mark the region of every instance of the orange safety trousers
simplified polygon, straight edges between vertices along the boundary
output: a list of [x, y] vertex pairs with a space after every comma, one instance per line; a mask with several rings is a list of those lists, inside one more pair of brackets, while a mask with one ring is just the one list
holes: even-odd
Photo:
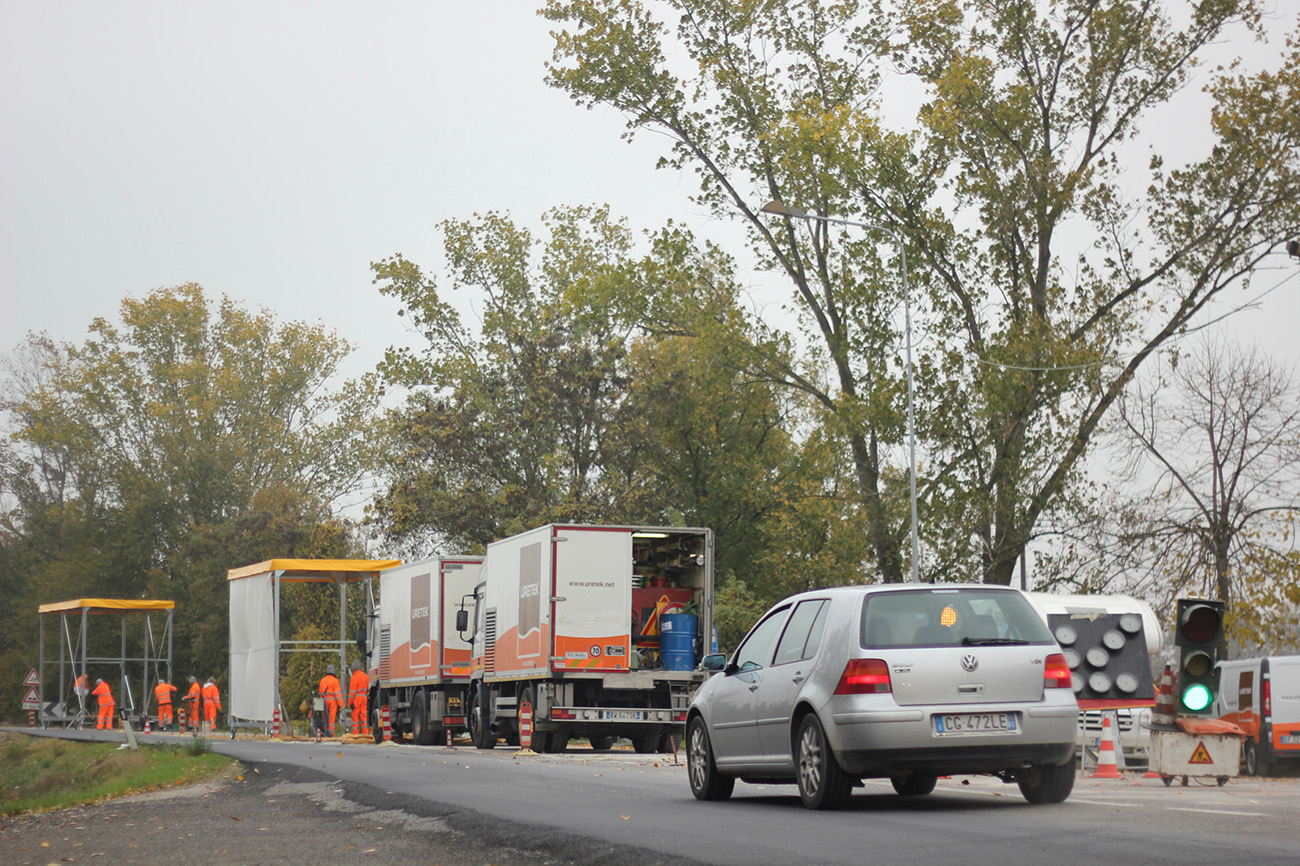
[[343, 705], [340, 700], [328, 699], [326, 700], [328, 727], [328, 735], [332, 737], [335, 733], [337, 716], [339, 711]]
[[170, 702], [160, 703], [158, 707], [158, 719], [160, 727], [171, 723], [173, 716], [172, 706]]
[[107, 703], [99, 703], [96, 728], [98, 730], [112, 730], [113, 724], [113, 716], [115, 708], [115, 703], [111, 702]]
[[362, 733], [367, 734], [371, 733], [368, 717], [368, 696], [363, 694], [354, 698], [352, 702], [351, 731], [354, 734]]

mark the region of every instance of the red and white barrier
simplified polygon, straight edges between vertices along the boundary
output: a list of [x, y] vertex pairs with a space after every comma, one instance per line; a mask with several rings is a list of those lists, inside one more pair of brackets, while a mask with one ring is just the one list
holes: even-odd
[[272, 738], [278, 739], [280, 735], [281, 719], [281, 715], [278, 707], [273, 710], [272, 727]]
[[385, 705], [380, 708], [380, 714], [383, 733], [383, 740], [387, 742], [392, 740], [392, 734], [389, 706]]

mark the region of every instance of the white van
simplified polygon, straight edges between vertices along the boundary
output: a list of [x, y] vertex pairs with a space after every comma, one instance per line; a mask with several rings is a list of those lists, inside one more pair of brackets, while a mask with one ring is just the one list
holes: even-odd
[[1271, 766], [1283, 761], [1294, 762], [1291, 766], [1300, 767], [1300, 655], [1221, 661], [1216, 667], [1219, 680], [1218, 696], [1214, 705], [1214, 713], [1221, 718], [1235, 723], [1249, 734], [1244, 751], [1245, 773], [1252, 775], [1267, 775]]

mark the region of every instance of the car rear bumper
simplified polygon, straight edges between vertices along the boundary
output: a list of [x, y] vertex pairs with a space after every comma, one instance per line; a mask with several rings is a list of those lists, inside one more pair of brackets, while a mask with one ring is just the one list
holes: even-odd
[[954, 745], [926, 748], [911, 748], [904, 751], [892, 750], [853, 750], [837, 752], [839, 763], [846, 772], [856, 775], [888, 775], [896, 771], [909, 770], [947, 774], [992, 772], [1018, 768], [1033, 764], [1063, 765], [1074, 759], [1075, 747], [1073, 741], [1060, 743], [1020, 743], [1000, 745], [985, 744], [964, 746]]

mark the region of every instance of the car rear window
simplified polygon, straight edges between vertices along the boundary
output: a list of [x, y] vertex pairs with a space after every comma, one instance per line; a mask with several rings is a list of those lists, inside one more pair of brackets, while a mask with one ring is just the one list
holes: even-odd
[[862, 611], [860, 641], [862, 648], [937, 646], [952, 646], [975, 643], [1051, 643], [1053, 639], [1045, 624], [1025, 598], [1016, 592], [986, 588], [933, 588], [868, 594]]

